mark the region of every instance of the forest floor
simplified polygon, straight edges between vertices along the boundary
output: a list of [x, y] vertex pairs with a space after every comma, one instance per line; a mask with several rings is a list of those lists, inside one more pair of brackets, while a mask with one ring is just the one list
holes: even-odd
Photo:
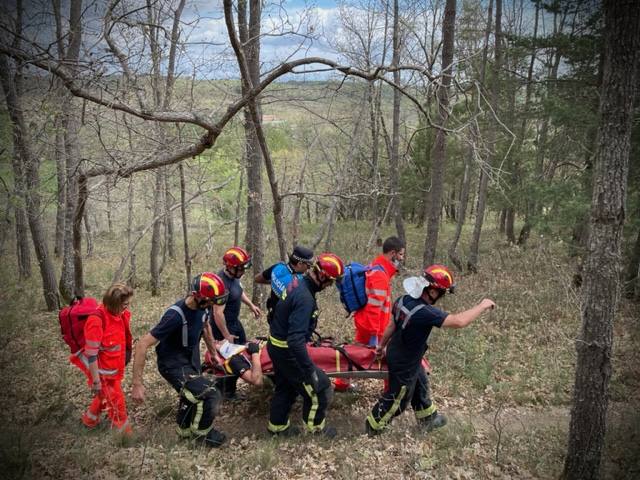
[[[382, 388], [380, 380], [358, 380], [356, 393], [335, 394], [327, 420], [339, 430], [334, 441], [306, 435], [293, 439], [273, 439], [265, 433], [271, 389], [268, 381], [262, 388], [240, 385], [245, 401], [224, 403], [215, 426], [230, 438], [224, 447], [213, 451], [177, 438], [174, 431], [176, 396], [155, 370], [155, 353], [148, 354], [145, 378], [148, 399], [143, 405], [128, 404], [136, 436], [129, 442], [113, 436], [106, 428], [87, 432], [78, 419], [91, 398], [80, 373], [67, 362], [68, 352], [59, 335], [56, 313], [45, 313], [36, 273], [31, 281], [17, 282], [11, 261], [0, 262], [3, 287], [0, 291], [0, 373], [3, 386], [0, 390], [0, 470], [3, 478], [180, 479], [246, 478], [431, 479], [557, 478], [562, 469], [566, 447], [575, 362], [575, 341], [580, 325], [579, 292], [572, 287], [573, 259], [566, 255], [566, 246], [546, 239], [532, 239], [526, 250], [509, 246], [487, 234], [481, 256], [481, 273], [458, 277], [459, 292], [444, 301], [441, 307], [452, 312], [469, 307], [486, 295], [494, 299], [499, 307], [464, 330], [435, 331], [430, 340], [433, 397], [440, 411], [449, 417], [448, 425], [427, 435], [419, 431], [409, 410], [395, 420], [389, 432], [372, 439], [364, 434], [364, 420]], [[614, 330], [614, 349], [607, 436], [602, 475], [606, 479], [640, 478], [640, 308], [622, 300]], [[152, 298], [144, 281], [137, 289], [131, 309], [134, 338], [150, 330], [166, 307], [181, 296], [183, 278], [178, 261], [166, 268], [162, 296]], [[117, 239], [103, 238], [86, 265], [88, 294], [99, 296], [118, 262]], [[348, 341], [354, 332], [333, 291], [320, 293], [320, 332]], [[359, 240], [346, 231], [336, 237], [333, 249], [345, 258], [364, 262], [376, 252], [356, 250]], [[265, 319], [252, 320], [243, 308], [242, 317], [249, 335], [265, 335]], [[407, 269], [394, 283], [394, 292], [399, 294], [401, 277], [417, 270], [420, 254], [409, 249]], [[218, 270], [220, 251], [214, 250], [200, 259], [202, 269]], [[410, 228], [409, 245], [420, 245], [421, 231]], [[299, 405], [292, 413], [292, 421], [300, 421]], [[130, 368], [123, 385], [129, 393]]]

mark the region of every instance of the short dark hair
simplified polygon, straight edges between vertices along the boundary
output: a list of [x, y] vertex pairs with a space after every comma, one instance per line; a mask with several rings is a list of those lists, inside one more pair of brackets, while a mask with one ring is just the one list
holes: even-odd
[[383, 243], [383, 253], [387, 253], [391, 251], [395, 251], [397, 252], [406, 247], [405, 242], [399, 238], [395, 236], [391, 236], [386, 239]]
[[119, 314], [123, 304], [131, 297], [133, 296], [133, 289], [128, 285], [121, 283], [112, 284], [104, 294], [102, 303], [109, 312], [113, 314]]

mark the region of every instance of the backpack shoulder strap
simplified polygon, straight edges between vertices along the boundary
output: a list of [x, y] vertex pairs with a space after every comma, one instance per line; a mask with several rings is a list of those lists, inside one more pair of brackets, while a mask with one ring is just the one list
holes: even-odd
[[175, 305], [171, 305], [167, 311], [172, 310], [177, 312], [180, 316], [182, 320], [182, 344], [185, 349], [188, 345], [188, 328], [187, 321], [185, 315], [183, 311], [179, 306]]
[[[394, 316], [394, 320], [397, 326], [404, 330], [410, 320], [412, 316], [420, 310], [427, 307], [422, 303], [420, 303], [410, 310], [404, 306], [403, 298], [401, 297], [397, 304], [396, 309], [397, 309]], [[403, 322], [399, 325], [400, 320]]]

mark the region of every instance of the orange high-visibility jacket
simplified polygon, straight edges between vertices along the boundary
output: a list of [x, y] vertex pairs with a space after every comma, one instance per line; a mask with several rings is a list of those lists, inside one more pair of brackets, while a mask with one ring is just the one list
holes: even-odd
[[356, 329], [356, 336], [355, 340], [360, 343], [367, 343], [370, 337], [374, 335], [381, 337], [389, 322], [391, 309], [391, 279], [397, 272], [396, 268], [384, 255], [380, 255], [371, 262], [371, 266], [378, 265], [384, 269], [373, 269], [365, 274], [365, 289], [367, 297], [367, 304], [362, 308], [354, 313], [354, 321]]
[[84, 328], [85, 342], [85, 347], [76, 354], [72, 356], [71, 361], [82, 370], [90, 375], [88, 369], [88, 357], [98, 355], [98, 366], [100, 375], [113, 379], [122, 379], [124, 375], [126, 351], [131, 349], [132, 339], [130, 328], [130, 313], [127, 309], [121, 314], [113, 316], [101, 303], [98, 307], [101, 315], [90, 315], [86, 321]]

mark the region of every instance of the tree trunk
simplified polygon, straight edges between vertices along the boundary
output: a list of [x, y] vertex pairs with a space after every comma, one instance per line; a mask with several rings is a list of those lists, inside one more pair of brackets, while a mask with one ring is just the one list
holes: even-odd
[[438, 107], [438, 123], [442, 128], [437, 129], [434, 143], [431, 154], [431, 188], [425, 201], [428, 206], [427, 219], [427, 233], [425, 237], [423, 256], [423, 265], [434, 264], [436, 254], [439, 231], [439, 226], [442, 209], [442, 200], [444, 185], [445, 166], [447, 161], [446, 144], [446, 133], [443, 129], [447, 124], [449, 113], [449, 88], [453, 74], [454, 41], [455, 33], [456, 0], [446, 0], [442, 30], [443, 34], [442, 59], [442, 79], [437, 91]]
[[371, 202], [371, 209], [372, 225], [374, 230], [379, 227], [379, 191], [380, 187], [379, 176], [379, 123], [381, 96], [379, 90], [376, 89], [375, 82], [369, 82], [368, 87], [368, 92], [369, 116], [371, 135], [372, 148], [371, 155], [371, 176], [373, 195]]
[[[525, 100], [518, 141], [514, 156], [516, 160], [516, 170], [514, 183], [517, 185], [522, 182], [522, 173], [520, 168], [522, 149], [527, 131], [527, 119], [531, 97], [533, 74], [536, 57], [536, 43], [539, 21], [540, 2], [536, 2], [535, 7], [534, 29], [532, 39], [532, 46], [530, 56], [530, 60], [527, 75], [527, 81], [525, 89]], [[535, 210], [534, 201], [531, 199], [527, 199], [525, 205], [525, 212], [524, 223], [520, 231], [517, 242], [518, 245], [524, 245], [528, 240], [532, 226], [532, 222], [531, 217]]]
[[515, 208], [512, 206], [505, 208], [504, 228], [507, 240], [512, 245], [516, 243], [514, 226], [515, 222]]
[[135, 252], [132, 252], [133, 245], [132, 242], [132, 238], [134, 218], [133, 214], [134, 210], [134, 185], [133, 178], [129, 177], [128, 194], [128, 206], [127, 229], [126, 233], [127, 237], [127, 251], [131, 252], [130, 257], [130, 266], [129, 273], [127, 277], [127, 284], [135, 289], [137, 287], [136, 264], [136, 259]]
[[107, 223], [108, 233], [111, 235], [113, 232], [113, 224], [111, 212], [112, 208], [111, 191], [112, 175], [107, 175], [105, 179], [105, 189], [107, 209], [106, 213], [107, 215]]
[[507, 210], [506, 208], [501, 208], [498, 217], [498, 222], [497, 226], [499, 231], [499, 233], [504, 234], [506, 230], [506, 226]]
[[[298, 194], [295, 198], [291, 226], [291, 231], [292, 245], [296, 246], [299, 240], [300, 220], [300, 214], [302, 203], [304, 199], [304, 194]], [[304, 178], [308, 161], [308, 155], [305, 155], [298, 179], [297, 186], [298, 193], [302, 191], [304, 187]]]
[[[402, 218], [401, 199], [399, 188], [399, 171], [400, 167], [399, 154], [400, 120], [400, 113], [401, 93], [397, 88], [393, 88], [393, 114], [392, 137], [391, 153], [389, 161], [389, 173], [390, 189], [393, 200], [392, 209], [392, 213], [396, 228], [397, 235], [401, 240], [405, 241], [406, 235]], [[394, 0], [393, 7], [394, 11], [393, 30], [393, 43], [392, 66], [398, 66], [400, 62], [401, 42], [399, 10], [399, 0]], [[396, 70], [393, 74], [394, 83], [399, 87], [401, 79], [400, 71]]]
[[17, 256], [18, 278], [21, 280], [29, 278], [32, 274], [27, 215], [25, 210], [26, 200], [26, 188], [24, 166], [19, 153], [19, 148], [14, 142], [14, 151], [12, 157], [12, 164], [14, 176], [14, 192], [13, 196], [15, 205], [14, 213], [15, 217], [16, 249]]
[[[86, 256], [91, 257], [93, 253], [93, 231], [90, 222], [90, 211], [88, 205], [85, 204], [83, 215], [83, 223], [85, 227], [87, 247], [86, 248]], [[85, 202], [89, 199], [85, 199]]]
[[84, 283], [83, 270], [82, 247], [82, 226], [88, 194], [87, 184], [87, 180], [84, 175], [80, 175], [78, 181], [78, 195], [76, 209], [74, 213], [73, 226], [73, 233], [74, 269], [74, 296], [84, 296]]
[[158, 296], [160, 293], [160, 276], [161, 268], [160, 263], [161, 241], [162, 211], [162, 188], [163, 182], [161, 169], [157, 169], [154, 173], [155, 177], [155, 185], [153, 199], [153, 210], [154, 222], [152, 232], [150, 256], [151, 296]]
[[[488, 170], [491, 166], [491, 160], [492, 154], [490, 154], [487, 160], [487, 165], [481, 168], [475, 221], [467, 266], [471, 272], [478, 272], [479, 247], [481, 232], [483, 227], [489, 177], [488, 176]], [[498, 96], [500, 89], [500, 81], [499, 83], [501, 60], [501, 30], [502, 0], [495, 0], [495, 51], [493, 69], [493, 77], [491, 85], [491, 101], [495, 115], [499, 115], [498, 102]], [[490, 149], [495, 149], [496, 132], [498, 127], [498, 123], [496, 119], [490, 119], [487, 135], [487, 142]]]
[[[262, 207], [263, 201], [262, 168], [262, 156], [250, 108], [244, 108], [245, 154], [247, 173], [247, 211], [245, 244], [248, 251], [252, 254], [253, 264], [253, 273], [258, 274], [263, 270], [264, 256], [264, 228]], [[247, 19], [247, 0], [239, 0], [237, 5], [238, 13], [238, 33], [246, 54], [246, 60], [251, 82], [259, 80], [259, 52], [260, 46], [259, 37], [260, 6], [255, 0], [251, 0], [250, 5], [249, 19]], [[256, 303], [261, 300], [261, 288], [253, 288], [252, 302]], [[260, 116], [260, 102], [256, 99], [255, 108]], [[243, 81], [242, 90], [244, 95], [247, 91], [247, 85]], [[258, 34], [253, 36], [255, 28]], [[258, 12], [254, 12], [254, 8], [258, 8]]]
[[457, 252], [457, 247], [465, 220], [467, 206], [469, 199], [471, 172], [471, 165], [473, 157], [473, 145], [470, 145], [468, 154], [464, 156], [465, 163], [458, 210], [456, 214], [457, 219], [456, 224], [456, 229], [452, 240], [448, 250], [448, 256], [451, 261], [459, 271], [463, 271], [463, 263]]
[[[259, 62], [260, 42], [261, 0], [250, 0], [248, 37], [247, 46], [243, 47], [244, 42], [239, 42], [232, 21], [231, 2], [225, 2], [225, 7], [228, 33], [240, 68], [243, 90], [248, 92], [258, 85], [260, 80], [260, 66]], [[273, 203], [273, 213], [280, 258], [285, 261], [287, 254], [287, 246], [282, 215], [282, 197], [280, 196], [277, 178], [262, 125], [260, 101], [254, 98], [247, 103], [247, 107], [250, 114], [249, 119], [251, 123], [264, 161], [271, 190]], [[260, 267], [262, 263], [263, 252], [258, 252]]]
[[[70, 301], [75, 290], [74, 281], [75, 275], [74, 270], [73, 225], [78, 197], [78, 173], [80, 169], [81, 154], [79, 140], [80, 123], [77, 113], [76, 103], [73, 96], [68, 92], [63, 96], [62, 115], [62, 120], [64, 135], [64, 146], [66, 165], [66, 192], [65, 229], [62, 268], [59, 285], [60, 293], [66, 302]], [[65, 62], [72, 71], [77, 72], [82, 32], [82, 0], [71, 0], [69, 9], [70, 13], [68, 27], [69, 45], [66, 51]]]
[[236, 198], [235, 218], [234, 223], [234, 245], [239, 245], [240, 216], [241, 204], [242, 194], [243, 190], [244, 176], [244, 169], [241, 169], [238, 190]]
[[167, 253], [170, 259], [175, 260], [176, 256], [175, 249], [175, 240], [174, 225], [172, 213], [173, 207], [175, 200], [172, 195], [169, 186], [167, 167], [164, 167], [164, 180], [165, 216], [166, 236], [165, 243], [167, 247]]
[[55, 131], [55, 150], [56, 172], [57, 185], [56, 206], [56, 221], [55, 238], [54, 255], [58, 258], [62, 256], [64, 248], [65, 222], [66, 194], [66, 177], [65, 166], [64, 135], [64, 128], [61, 115], [57, 114], [54, 125]]
[[576, 344], [577, 358], [573, 404], [571, 415], [568, 449], [562, 478], [586, 480], [599, 478], [601, 459], [606, 429], [606, 416], [609, 396], [608, 390], [611, 373], [613, 323], [620, 294], [621, 248], [624, 220], [633, 112], [640, 59], [640, 3], [632, 0], [604, 0], [605, 29], [605, 60], [600, 100], [600, 118], [594, 168], [589, 240], [582, 289], [582, 328]]
[[[22, 99], [17, 93], [21, 91], [19, 74], [14, 76], [11, 72], [13, 71], [6, 56], [0, 54], [0, 77], [10, 118], [12, 123], [12, 131], [14, 146], [14, 154], [19, 158], [15, 159], [24, 166], [24, 181], [27, 218], [42, 279], [43, 289], [47, 310], [53, 311], [59, 308], [59, 299], [54, 268], [47, 248], [45, 231], [42, 221], [40, 196], [39, 165], [31, 150], [31, 141], [25, 119], [23, 115]], [[20, 4], [17, 10], [21, 10]]]
[[[184, 170], [182, 161], [179, 165], [180, 189], [181, 197], [180, 195], [181, 203], [181, 213], [183, 236], [184, 261], [186, 277], [186, 285], [188, 290], [192, 276], [191, 268], [192, 264], [189, 250], [188, 235], [188, 228], [186, 206], [186, 192]], [[236, 226], [236, 245], [237, 243], [237, 236], [238, 232]]]
[[69, 94], [64, 106], [63, 121], [65, 132], [66, 189], [65, 228], [62, 265], [59, 288], [63, 298], [67, 303], [73, 297], [75, 288], [74, 284], [73, 241], [73, 225], [78, 196], [78, 183], [77, 174], [79, 167], [79, 155], [78, 136], [79, 122], [74, 111], [74, 102]]

